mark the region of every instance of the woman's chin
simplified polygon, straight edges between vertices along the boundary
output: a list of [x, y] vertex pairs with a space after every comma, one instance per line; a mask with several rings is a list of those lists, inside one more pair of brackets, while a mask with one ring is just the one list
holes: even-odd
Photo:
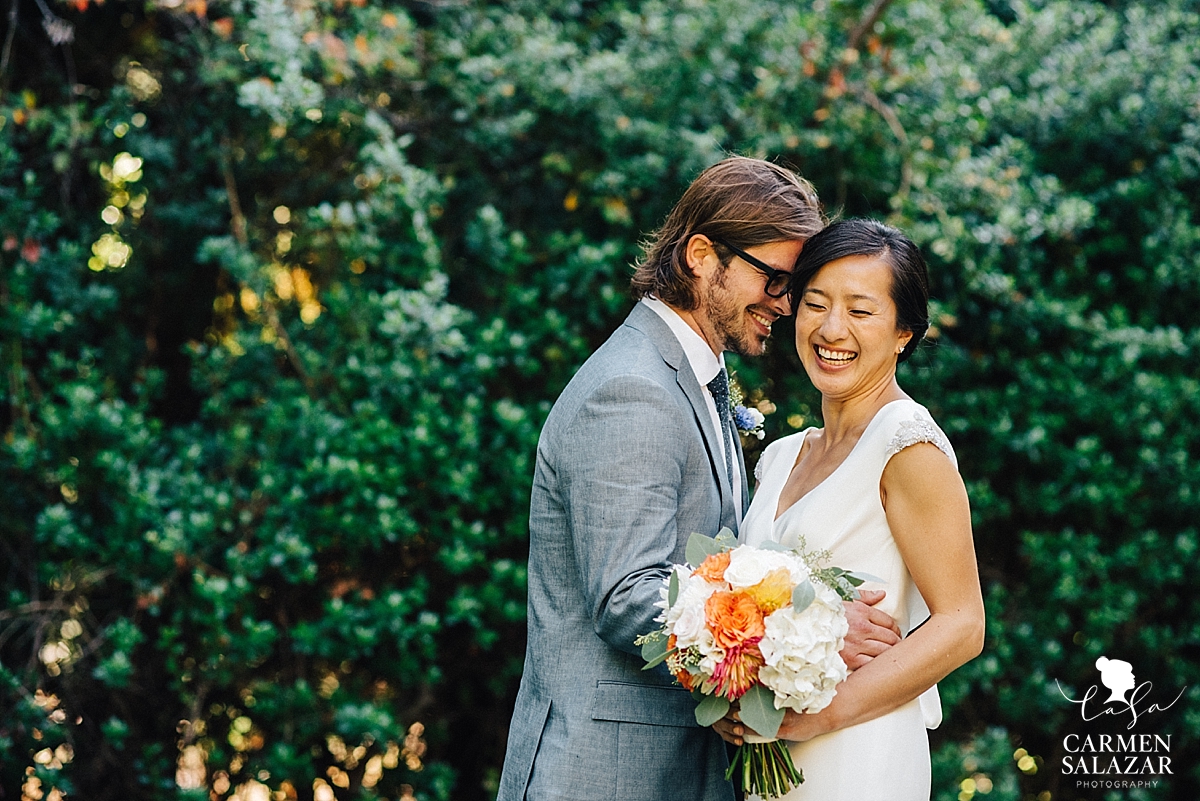
[[819, 360], [805, 360], [804, 366], [811, 383], [824, 394], [827, 386], [830, 391], [836, 391], [840, 388], [845, 388], [851, 381], [851, 368], [847, 365], [834, 366]]

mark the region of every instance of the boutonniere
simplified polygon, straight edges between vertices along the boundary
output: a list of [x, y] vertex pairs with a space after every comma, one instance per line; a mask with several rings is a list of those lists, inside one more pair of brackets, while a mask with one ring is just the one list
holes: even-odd
[[744, 405], [744, 395], [740, 387], [735, 380], [735, 376], [731, 375], [729, 388], [731, 409], [734, 422], [740, 434], [762, 440], [765, 436], [764, 426], [765, 418], [764, 414], [757, 408]]

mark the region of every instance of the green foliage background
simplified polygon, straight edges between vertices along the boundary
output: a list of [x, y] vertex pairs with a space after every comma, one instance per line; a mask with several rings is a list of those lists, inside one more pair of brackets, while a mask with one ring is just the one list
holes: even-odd
[[[541, 420], [573, 371], [625, 315], [630, 262], [691, 178], [729, 151], [781, 160], [813, 180], [832, 212], [883, 217], [909, 231], [930, 257], [936, 305], [930, 343], [902, 370], [901, 383], [932, 410], [954, 441], [969, 488], [989, 616], [986, 652], [941, 684], [948, 721], [933, 734], [935, 799], [1193, 799], [1200, 790], [1200, 570], [1198, 563], [1200, 396], [1200, 5], [1192, 0], [813, 0], [565, 0], [358, 2], [351, 0], [175, 0], [45, 3], [9, 0], [0, 63], [0, 798], [34, 787], [89, 799], [227, 798], [256, 781], [280, 798], [493, 798], [523, 652], [525, 530], [531, 461]], [[1060, 769], [1063, 734], [1085, 729], [1058, 689], [1082, 695], [1100, 655], [1128, 659], [1161, 701], [1188, 687], [1175, 706], [1146, 725], [1171, 738], [1174, 773], [1150, 791], [1081, 790]], [[753, 399], [774, 402], [769, 439], [815, 421], [819, 407], [782, 330], [768, 358], [736, 365]], [[205, 756], [198, 772], [176, 774], [181, 754]]]

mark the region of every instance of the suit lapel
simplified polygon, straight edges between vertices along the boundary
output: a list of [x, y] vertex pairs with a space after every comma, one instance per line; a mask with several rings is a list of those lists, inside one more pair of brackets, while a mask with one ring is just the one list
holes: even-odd
[[742, 478], [741, 485], [741, 503], [740, 508], [747, 511], [749, 504], [749, 493], [748, 480], [740, 434], [737, 430], [735, 425], [732, 435], [733, 446], [737, 456], [738, 469]]
[[[638, 302], [626, 320], [626, 324], [642, 332], [653, 342], [666, 363], [675, 370], [678, 384], [691, 405], [694, 417], [701, 431], [709, 457], [711, 468], [718, 483], [722, 513], [722, 521], [733, 521], [732, 529], [737, 530], [737, 513], [719, 439], [721, 432], [714, 426], [704, 393], [674, 333], [655, 311]], [[739, 469], [745, 474], [744, 462], [740, 447], [736, 447]], [[743, 498], [742, 508], [746, 509], [746, 499]], [[746, 483], [743, 479], [743, 491]]]

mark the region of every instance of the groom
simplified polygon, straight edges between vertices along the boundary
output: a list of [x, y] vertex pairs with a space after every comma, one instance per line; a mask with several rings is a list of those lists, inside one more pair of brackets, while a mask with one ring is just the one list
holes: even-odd
[[[734, 794], [725, 779], [726, 749], [715, 731], [696, 725], [692, 695], [675, 685], [664, 665], [646, 673], [634, 638], [655, 628], [660, 590], [672, 564], [684, 562], [685, 543], [694, 531], [711, 536], [724, 526], [735, 530], [749, 500], [740, 443], [732, 422], [723, 352], [761, 356], [774, 321], [790, 312], [786, 281], [804, 242], [824, 225], [814, 188], [793, 172], [761, 160], [732, 156], [707, 169], [691, 184], [649, 246], [631, 281], [640, 300], [619, 329], [579, 370], [551, 410], [539, 440], [530, 511], [528, 638], [524, 671], [511, 724], [498, 801], [611, 801], [617, 799], [728, 801]], [[846, 657], [865, 660], [896, 639], [883, 613], [855, 603]]]

